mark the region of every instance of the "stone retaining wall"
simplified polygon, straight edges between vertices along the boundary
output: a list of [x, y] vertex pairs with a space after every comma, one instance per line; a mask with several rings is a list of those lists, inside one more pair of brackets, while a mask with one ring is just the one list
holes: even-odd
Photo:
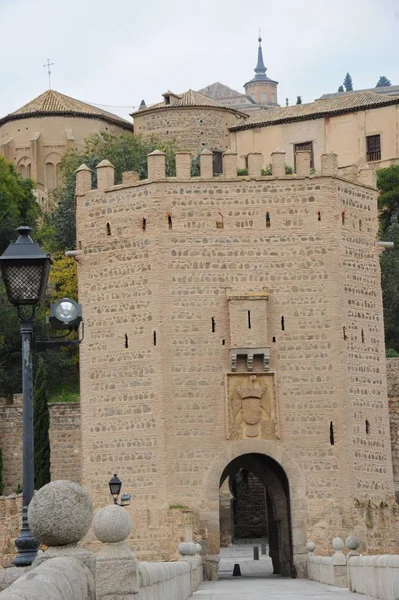
[[[51, 479], [68, 479], [73, 481], [80, 482], [81, 476], [81, 445], [80, 422], [80, 403], [59, 403], [50, 405]], [[22, 485], [22, 394], [15, 394], [11, 403], [0, 397], [0, 446], [3, 458], [3, 494], [8, 495], [16, 492], [18, 484]], [[0, 531], [0, 545], [2, 536]]]
[[22, 520], [22, 494], [16, 496], [15, 494], [8, 497], [0, 496], [0, 567], [10, 567], [16, 551], [15, 546], [15, 540], [18, 534]]
[[80, 402], [70, 403], [65, 402], [50, 405], [50, 436], [51, 458], [51, 480], [66, 479], [80, 483], [81, 479], [81, 440], [80, 417]]

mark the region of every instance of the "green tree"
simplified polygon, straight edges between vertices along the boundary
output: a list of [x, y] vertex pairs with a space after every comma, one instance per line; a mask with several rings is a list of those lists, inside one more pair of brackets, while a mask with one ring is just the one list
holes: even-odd
[[296, 103], [297, 105], [302, 104], [302, 100], [301, 96], [298, 95], [297, 98]]
[[29, 179], [23, 179], [17, 172], [13, 164], [6, 160], [4, 157], [0, 156], [0, 253], [1, 255], [10, 242], [16, 239], [16, 234], [15, 229], [20, 225], [28, 225], [34, 228], [40, 212], [34, 193], [34, 189], [33, 182]]
[[388, 168], [377, 170], [377, 186], [380, 193], [378, 201], [380, 229], [379, 233], [382, 240], [394, 242], [394, 248], [383, 252], [381, 256], [381, 279], [384, 313], [385, 344], [388, 352], [399, 351], [399, 292], [398, 288], [399, 274], [399, 165], [393, 165]]
[[154, 150], [158, 149], [166, 153], [166, 175], [171, 176], [175, 175], [175, 153], [178, 149], [175, 141], [163, 141], [153, 136], [149, 138], [138, 135], [132, 136], [129, 132], [118, 136], [105, 132], [101, 132], [91, 135], [86, 141], [84, 151], [80, 152], [72, 149], [63, 156], [60, 165], [60, 172], [63, 183], [54, 193], [54, 198], [56, 205], [53, 215], [52, 222], [55, 232], [55, 238], [60, 250], [74, 248], [76, 244], [76, 234], [74, 204], [75, 200], [75, 171], [84, 162], [93, 172], [93, 185], [96, 186], [96, 165], [104, 159], [108, 159], [115, 166], [115, 183], [121, 183], [123, 171], [135, 171], [139, 173], [141, 179], [145, 179], [147, 175], [147, 155]]
[[380, 225], [380, 233], [384, 236], [392, 225], [399, 221], [399, 165], [391, 165], [390, 167], [377, 170], [377, 187], [380, 193], [378, 200], [378, 207], [380, 211], [379, 217]]
[[340, 85], [338, 89], [339, 94], [340, 93], [344, 92], [344, 88], [343, 85]]
[[[17, 172], [13, 164], [0, 155], [0, 255], [4, 251], [10, 242], [15, 240], [17, 236], [15, 229], [21, 225], [29, 225], [35, 230], [40, 211], [34, 193], [33, 182], [29, 179], [23, 179]], [[2, 280], [0, 278], [0, 389], [2, 394], [7, 395], [20, 391], [21, 387], [21, 347], [18, 318], [14, 307], [9, 303]]]
[[349, 73], [347, 73], [344, 79], [343, 84], [344, 87], [347, 92], [349, 91], [353, 91], [353, 84], [352, 79]]
[[44, 485], [50, 482], [50, 451], [49, 430], [50, 422], [48, 402], [48, 394], [45, 361], [41, 357], [35, 379], [33, 405], [34, 403], [34, 479], [35, 489], [38, 490]]
[[387, 87], [391, 86], [391, 81], [385, 76], [381, 76], [378, 81], [376, 85], [376, 87]]
[[399, 292], [398, 288], [399, 274], [399, 222], [394, 222], [385, 232], [384, 237], [384, 241], [394, 241], [394, 248], [383, 252], [381, 256], [381, 279], [384, 315], [385, 344], [387, 349], [399, 351]]

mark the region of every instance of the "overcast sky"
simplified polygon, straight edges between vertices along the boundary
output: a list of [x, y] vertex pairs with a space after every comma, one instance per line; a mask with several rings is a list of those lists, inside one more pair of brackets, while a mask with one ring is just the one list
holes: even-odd
[[306, 103], [325, 93], [336, 91], [348, 70], [352, 76], [355, 89], [374, 86], [380, 75], [385, 75], [395, 84], [399, 84], [398, 42], [399, 38], [399, 0], [99, 0], [0, 0], [0, 117], [10, 113], [48, 89], [47, 70], [43, 66], [47, 59], [55, 63], [52, 68], [52, 88], [83, 101], [99, 105], [126, 118], [130, 107], [137, 106], [143, 98], [148, 104], [160, 101], [162, 93], [168, 89], [180, 93], [190, 88], [199, 89], [218, 80], [241, 92], [243, 84], [251, 78], [256, 64], [258, 27], [262, 29], [264, 60], [270, 77], [279, 81], [278, 100], [282, 106], [287, 96], [292, 104], [299, 94]]

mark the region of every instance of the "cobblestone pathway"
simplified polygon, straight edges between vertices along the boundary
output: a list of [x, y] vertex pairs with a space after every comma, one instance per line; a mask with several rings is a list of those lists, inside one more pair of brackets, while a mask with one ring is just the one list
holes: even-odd
[[[213, 582], [204, 582], [192, 597], [193, 600], [273, 600], [277, 599], [292, 600], [312, 599], [319, 600], [346, 600], [365, 599], [364, 595], [356, 595], [346, 590], [306, 580], [286, 578], [272, 574], [272, 566], [270, 557], [260, 555], [260, 561], [253, 561], [252, 545], [236, 545], [229, 548], [222, 549], [219, 570], [219, 581]], [[239, 563], [242, 575], [241, 577], [232, 577], [233, 568], [235, 563]]]

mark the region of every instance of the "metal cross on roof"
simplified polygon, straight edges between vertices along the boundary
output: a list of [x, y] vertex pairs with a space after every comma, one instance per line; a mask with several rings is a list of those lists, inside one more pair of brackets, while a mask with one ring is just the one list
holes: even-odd
[[54, 65], [56, 63], [50, 63], [49, 59], [47, 59], [47, 63], [43, 65], [43, 67], [47, 67], [48, 71], [49, 85], [49, 89], [51, 89], [51, 72], [50, 67]]

